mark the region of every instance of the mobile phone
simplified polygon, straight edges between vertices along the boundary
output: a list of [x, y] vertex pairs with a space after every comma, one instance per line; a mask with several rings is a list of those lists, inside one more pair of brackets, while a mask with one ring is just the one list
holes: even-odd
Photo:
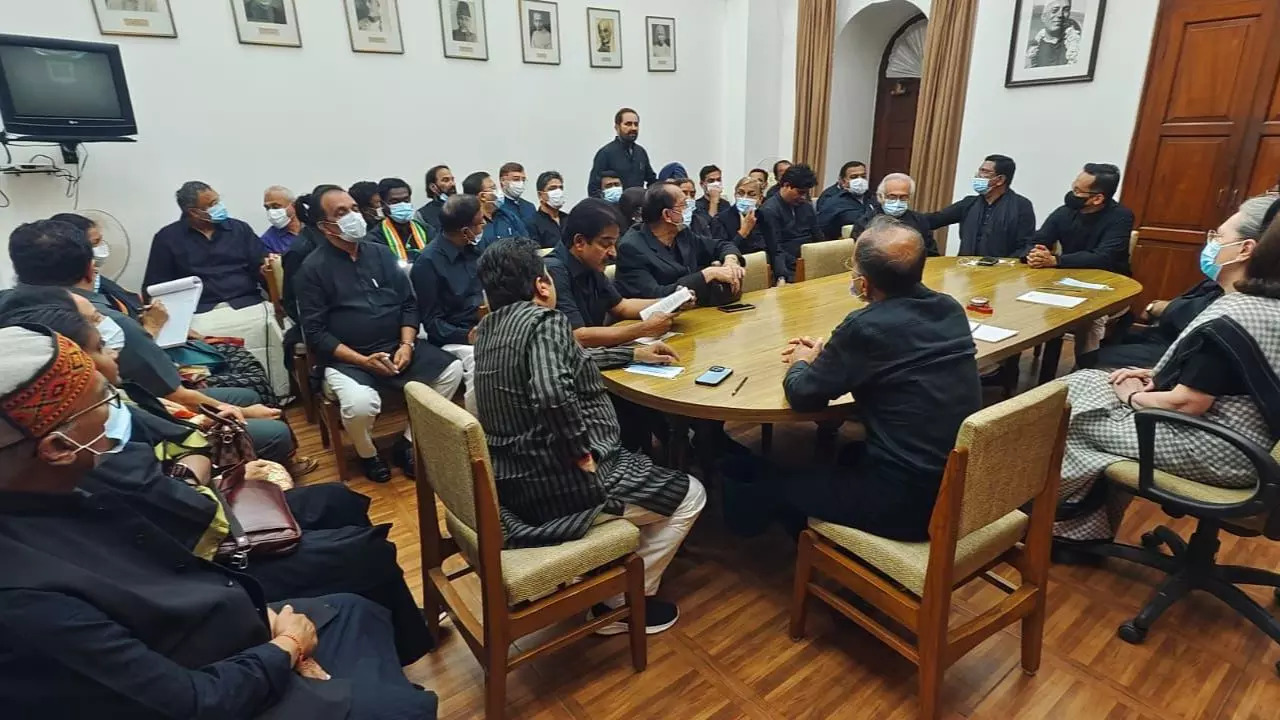
[[999, 261], [996, 257], [982, 257], [976, 261], [976, 264], [980, 266], [992, 266], [997, 265]]
[[730, 313], [740, 312], [755, 309], [754, 305], [746, 303], [734, 303], [732, 304], [725, 305], [718, 308], [721, 312]]
[[712, 366], [703, 374], [696, 378], [695, 383], [699, 385], [714, 387], [724, 382], [734, 371], [730, 368], [719, 366]]

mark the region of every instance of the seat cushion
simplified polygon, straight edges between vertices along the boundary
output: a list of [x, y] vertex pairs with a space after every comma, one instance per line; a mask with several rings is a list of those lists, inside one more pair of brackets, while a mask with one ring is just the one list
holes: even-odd
[[[891, 540], [849, 527], [810, 518], [809, 525], [814, 531], [858, 557], [916, 595], [923, 593], [930, 551], [930, 542], [906, 542]], [[992, 523], [969, 534], [957, 542], [953, 576], [960, 582], [1014, 546], [1024, 535], [1029, 519], [1023, 512], [1014, 510]]]
[[[639, 529], [627, 520], [617, 519], [593, 525], [582, 538], [551, 546], [503, 550], [501, 554], [504, 587], [510, 605], [539, 598], [553, 592], [557, 587], [606, 564], [623, 557], [638, 549]], [[475, 567], [478, 563], [477, 534], [446, 510], [446, 526], [465, 556]]]
[[[1248, 501], [1255, 494], [1255, 488], [1230, 488], [1218, 487], [1185, 479], [1156, 469], [1153, 478], [1155, 487], [1170, 493], [1205, 503], [1232, 504]], [[1105, 476], [1112, 481], [1127, 486], [1136, 491], [1139, 486], [1139, 463], [1132, 461], [1121, 461], [1108, 466], [1105, 471]]]

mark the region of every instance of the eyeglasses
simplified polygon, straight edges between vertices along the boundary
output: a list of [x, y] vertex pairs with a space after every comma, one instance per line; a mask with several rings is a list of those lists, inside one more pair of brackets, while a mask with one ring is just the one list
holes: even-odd
[[1211, 229], [1206, 232], [1206, 242], [1220, 242], [1225, 236], [1221, 233], [1215, 229]]
[[80, 417], [91, 412], [104, 405], [118, 409], [122, 407], [122, 397], [120, 391], [113, 387], [109, 387], [107, 395], [103, 399], [89, 407], [69, 417], [58, 425], [59, 427], [64, 426], [73, 422]]

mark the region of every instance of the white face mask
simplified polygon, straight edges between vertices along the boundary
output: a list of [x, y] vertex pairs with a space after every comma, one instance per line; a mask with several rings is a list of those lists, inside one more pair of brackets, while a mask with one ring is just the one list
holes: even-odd
[[109, 317], [104, 315], [98, 322], [96, 326], [100, 334], [104, 346], [112, 350], [119, 351], [125, 347], [125, 335], [123, 330], [115, 320]]
[[512, 199], [519, 199], [523, 194], [525, 187], [525, 181], [511, 181], [504, 183], [504, 194]]
[[549, 206], [555, 209], [561, 208], [565, 204], [564, 189], [554, 189], [546, 192], [546, 201]]
[[93, 247], [93, 257], [98, 261], [104, 260], [108, 258], [110, 254], [110, 248], [108, 244], [104, 239], [99, 244]]
[[270, 224], [277, 229], [283, 229], [289, 225], [290, 221], [287, 209], [283, 208], [269, 208], [266, 212]]
[[364, 238], [367, 233], [367, 224], [362, 214], [358, 211], [349, 213], [338, 220], [336, 223], [344, 238], [347, 242], [354, 243], [359, 241]]
[[849, 188], [850, 192], [856, 195], [863, 195], [868, 189], [868, 182], [866, 178], [854, 178], [849, 181]]
[[722, 190], [723, 186], [722, 182], [716, 181], [707, 184], [705, 188], [705, 193], [718, 192]]

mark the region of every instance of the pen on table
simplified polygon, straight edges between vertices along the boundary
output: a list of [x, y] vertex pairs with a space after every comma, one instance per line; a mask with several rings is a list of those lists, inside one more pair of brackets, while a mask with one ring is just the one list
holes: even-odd
[[739, 383], [731, 394], [731, 396], [735, 396], [738, 392], [745, 384], [749, 377], [750, 376], [744, 376], [742, 380]]

